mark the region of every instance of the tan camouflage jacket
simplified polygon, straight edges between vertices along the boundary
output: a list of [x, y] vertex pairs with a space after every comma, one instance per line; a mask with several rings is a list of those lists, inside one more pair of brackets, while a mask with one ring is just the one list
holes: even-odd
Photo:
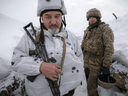
[[[101, 66], [102, 64], [102, 66], [107, 67], [109, 68], [112, 63], [112, 57], [114, 53], [114, 45], [113, 47], [114, 39], [114, 35], [111, 29], [108, 24], [106, 24], [103, 22], [101, 22], [99, 26], [97, 27], [99, 28], [94, 27], [92, 32], [88, 31], [88, 27], [84, 32], [84, 35], [81, 47], [82, 47], [84, 55], [84, 57], [89, 57], [88, 58], [84, 58], [84, 60], [84, 61], [88, 61], [86, 60], [85, 59], [89, 59], [90, 57], [88, 56], [96, 56], [94, 57], [95, 60], [95, 57], [98, 58], [99, 55], [100, 61], [103, 63], [99, 65]], [[83, 62], [86, 63], [87, 63], [87, 62]]]

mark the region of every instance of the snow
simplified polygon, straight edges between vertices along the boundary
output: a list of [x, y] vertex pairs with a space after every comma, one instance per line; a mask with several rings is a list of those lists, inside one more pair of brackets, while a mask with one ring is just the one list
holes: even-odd
[[[0, 87], [9, 85], [12, 81], [13, 83], [13, 79], [10, 79], [14, 76], [16, 76], [16, 78], [21, 78], [22, 81], [24, 77], [20, 73], [20, 75], [17, 73], [12, 69], [11, 68], [11, 58], [13, 53], [12, 53], [14, 48], [18, 43], [24, 33], [23, 28], [25, 25], [23, 22], [19, 21], [8, 16], [4, 15], [1, 12], [0, 14], [0, 34], [1, 38], [0, 39], [0, 46], [1, 44], [0, 51], [0, 76], [3, 76], [0, 79]], [[125, 60], [128, 60], [128, 36], [128, 26], [127, 28], [128, 22], [128, 14], [125, 15], [121, 17], [118, 17], [117, 21], [116, 19], [106, 22], [109, 24], [113, 31], [114, 32], [115, 40], [114, 44], [115, 52], [122, 52], [124, 57], [126, 57]], [[120, 92], [120, 90], [116, 87], [113, 88], [108, 90], [109, 89], [105, 89], [99, 86], [98, 87], [98, 91], [100, 96], [125, 96], [125, 92]], [[121, 62], [119, 61], [117, 61], [113, 63], [111, 67], [115, 69], [116, 70], [112, 70], [111, 68], [111, 72], [118, 72], [116, 71], [122, 72], [127, 74], [128, 77], [128, 70], [127, 61], [125, 64], [121, 64]], [[86, 82], [85, 84], [84, 81], [82, 86], [78, 86], [75, 92], [74, 96], [87, 96], [87, 92], [86, 85], [87, 87]], [[74, 28], [67, 28], [70, 30], [75, 33], [75, 34], [78, 38], [79, 42], [81, 43], [83, 36], [84, 33], [83, 33], [86, 28], [85, 29], [81, 28], [76, 28], [76, 27]], [[127, 84], [125, 86], [128, 90], [128, 79], [125, 80]], [[11, 74], [9, 76], [6, 74], [9, 74], [10, 72], [11, 71], [12, 71]], [[21, 96], [18, 94], [14, 96]], [[7, 76], [5, 79], [4, 76], [5, 76]], [[3, 80], [5, 80], [4, 84], [3, 81]], [[4, 69], [4, 74], [3, 72]], [[9, 69], [10, 71], [8, 71]]]
[[24, 25], [23, 23], [17, 20], [11, 18], [0, 13], [0, 32], [1, 30], [0, 34], [1, 38], [0, 36], [0, 45], [1, 43], [0, 52], [0, 57], [1, 55], [3, 59], [4, 58], [10, 61], [11, 59], [12, 54], [13, 50], [13, 49], [19, 41], [21, 37], [23, 34], [22, 28]]

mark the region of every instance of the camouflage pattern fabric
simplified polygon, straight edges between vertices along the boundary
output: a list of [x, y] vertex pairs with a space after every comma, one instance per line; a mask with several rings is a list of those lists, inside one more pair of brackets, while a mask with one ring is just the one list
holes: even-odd
[[87, 82], [88, 96], [98, 96], [98, 92], [97, 90], [98, 84], [97, 86], [98, 80], [97, 82], [98, 77], [100, 74], [101, 73], [97, 70], [91, 70], [87, 68], [85, 68], [85, 73]]
[[112, 57], [114, 53], [114, 46], [113, 48], [114, 37], [113, 33], [111, 29], [108, 25], [103, 22], [102, 21], [98, 28], [94, 27], [96, 28], [93, 28], [93, 32], [88, 31], [88, 27], [84, 32], [85, 33], [84, 35], [81, 47], [82, 47], [84, 54], [84, 63], [85, 67], [91, 68], [90, 67], [91, 65], [100, 68], [101, 64], [102, 65], [105, 67], [109, 68], [112, 63]]
[[88, 21], [90, 17], [97, 17], [101, 18], [102, 17], [100, 11], [98, 9], [94, 8], [90, 9], [86, 14], [86, 17]]
[[[106, 24], [103, 22], [102, 21], [98, 27], [94, 27], [90, 32], [88, 27], [84, 32], [84, 35], [81, 47], [82, 47], [83, 52], [84, 56], [84, 62], [85, 72], [87, 80], [87, 86], [88, 92], [88, 96], [98, 96], [97, 86], [98, 82], [98, 76], [100, 75], [101, 71], [101, 67], [103, 66], [109, 68], [112, 63], [112, 57], [114, 53], [114, 49], [113, 44], [114, 40], [114, 36], [112, 31], [108, 24]], [[87, 72], [89, 74], [86, 74], [86, 68], [87, 69], [89, 69], [89, 72]]]

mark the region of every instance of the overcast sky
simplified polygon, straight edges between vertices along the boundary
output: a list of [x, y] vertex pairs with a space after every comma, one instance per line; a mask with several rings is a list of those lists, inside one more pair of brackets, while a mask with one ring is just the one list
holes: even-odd
[[[128, 14], [128, 0], [64, 0], [67, 10], [68, 14], [66, 16], [67, 26], [70, 27], [86, 28], [88, 24], [88, 23], [86, 19], [86, 13], [89, 9], [93, 8], [97, 8], [101, 11], [102, 17], [102, 21], [108, 21], [116, 18], [111, 14], [114, 13], [119, 17], [124, 16], [127, 12]], [[0, 0], [0, 13], [1, 13], [10, 17], [18, 20], [21, 21], [26, 24], [30, 22], [32, 22], [36, 25], [38, 25], [38, 19], [36, 14], [37, 6], [37, 1], [39, 0]]]

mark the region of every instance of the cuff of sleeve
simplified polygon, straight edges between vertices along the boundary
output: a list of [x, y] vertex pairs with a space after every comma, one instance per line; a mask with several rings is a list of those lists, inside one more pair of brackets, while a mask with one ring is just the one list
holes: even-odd
[[37, 74], [42, 73], [40, 71], [40, 67], [42, 63], [42, 61], [38, 61], [38, 62], [35, 66], [36, 73], [39, 73]]

